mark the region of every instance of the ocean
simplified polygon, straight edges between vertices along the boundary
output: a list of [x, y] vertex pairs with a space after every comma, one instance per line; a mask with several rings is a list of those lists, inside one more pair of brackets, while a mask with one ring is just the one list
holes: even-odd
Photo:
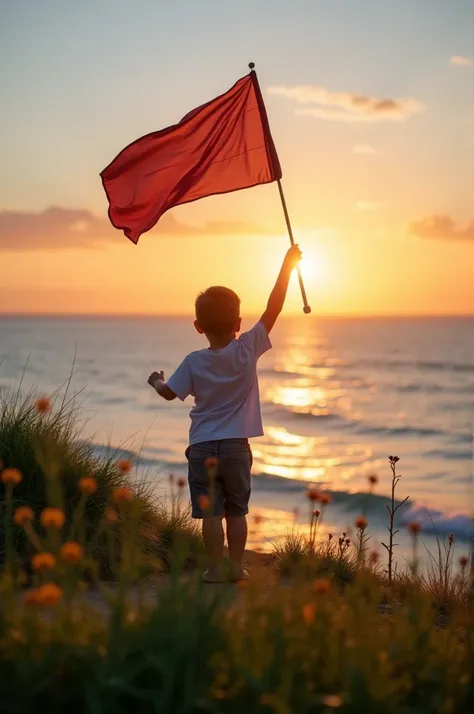
[[[309, 503], [306, 498], [307, 484], [318, 484], [332, 494], [333, 502], [325, 511], [320, 533], [352, 532], [354, 518], [364, 512], [369, 521], [370, 547], [380, 550], [387, 519], [385, 506], [390, 490], [389, 454], [400, 456], [398, 497], [409, 496], [408, 508], [402, 511], [399, 556], [409, 558], [410, 547], [405, 526], [411, 519], [421, 522], [427, 549], [433, 550], [435, 533], [443, 539], [454, 532], [459, 552], [466, 552], [471, 535], [473, 510], [472, 459], [474, 412], [474, 318], [326, 318], [305, 316], [280, 319], [272, 335], [273, 348], [259, 363], [260, 390], [266, 435], [253, 441], [254, 473], [251, 511], [263, 516], [263, 524], [251, 528], [249, 545], [267, 550], [288, 531], [307, 528]], [[113, 446], [135, 459], [138, 477], [151, 481], [159, 497], [167, 498], [169, 487], [168, 474], [184, 475], [189, 413], [193, 401], [164, 403], [146, 383], [150, 371], [163, 369], [168, 376], [188, 352], [204, 347], [203, 338], [195, 333], [191, 318], [141, 317], [60, 317], [0, 316], [0, 388], [32, 389], [45, 396], [65, 385], [72, 373], [70, 391], [82, 406], [84, 437], [91, 440], [97, 453]], [[368, 494], [367, 476], [375, 473], [379, 480], [373, 494]], [[253, 324], [247, 319], [244, 329]]]

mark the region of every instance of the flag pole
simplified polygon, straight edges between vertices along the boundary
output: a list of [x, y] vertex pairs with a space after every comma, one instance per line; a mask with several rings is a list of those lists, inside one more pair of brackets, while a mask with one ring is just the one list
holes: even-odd
[[[295, 242], [289, 215], [281, 182], [281, 178], [278, 178], [277, 181], [279, 193], [281, 201], [286, 224], [291, 245], [295, 245]], [[297, 266], [297, 272], [299, 284], [303, 301], [303, 312], [307, 314], [311, 313], [311, 308], [308, 303], [304, 284], [300, 268], [301, 267]], [[250, 62], [248, 66], [251, 71], [254, 75], [256, 80], [255, 63]], [[265, 115], [267, 125], [268, 121]], [[267, 126], [269, 132], [269, 125], [268, 127]], [[258, 79], [257, 82], [258, 87]]]

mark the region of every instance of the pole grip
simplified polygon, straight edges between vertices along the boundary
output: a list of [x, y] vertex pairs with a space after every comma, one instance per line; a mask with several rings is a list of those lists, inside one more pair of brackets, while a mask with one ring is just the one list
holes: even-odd
[[[283, 191], [283, 190], [280, 178], [277, 181], [281, 201], [285, 218], [287, 228], [291, 244], [294, 245], [295, 243], [289, 216]], [[308, 303], [304, 284], [300, 268], [301, 267], [297, 266], [297, 272], [300, 289], [303, 301], [303, 311], [306, 315], [311, 313], [311, 308]]]

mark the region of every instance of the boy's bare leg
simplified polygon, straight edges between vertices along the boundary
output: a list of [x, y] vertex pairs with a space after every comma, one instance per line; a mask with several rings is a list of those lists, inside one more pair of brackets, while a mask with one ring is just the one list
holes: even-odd
[[223, 556], [224, 542], [224, 532], [222, 522], [222, 516], [210, 516], [204, 518], [202, 524], [202, 532], [209, 563], [209, 569], [205, 575], [205, 579], [210, 582], [214, 581], [218, 582], [221, 579], [220, 568]]
[[229, 556], [234, 568], [235, 577], [239, 578], [244, 577], [245, 573], [243, 565], [243, 559], [247, 538], [247, 521], [246, 516], [232, 516], [226, 515], [227, 529], [227, 536], [229, 552]]

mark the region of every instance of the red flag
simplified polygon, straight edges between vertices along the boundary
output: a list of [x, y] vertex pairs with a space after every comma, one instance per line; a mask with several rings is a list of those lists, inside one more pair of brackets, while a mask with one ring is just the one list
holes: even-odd
[[125, 148], [100, 175], [109, 201], [109, 217], [115, 227], [122, 230], [136, 244], [141, 234], [151, 229], [165, 212], [172, 207], [212, 195], [229, 192], [271, 182], [281, 178], [281, 168], [271, 135], [263, 100], [255, 72], [240, 79], [227, 92], [187, 114], [178, 124], [142, 137]]

